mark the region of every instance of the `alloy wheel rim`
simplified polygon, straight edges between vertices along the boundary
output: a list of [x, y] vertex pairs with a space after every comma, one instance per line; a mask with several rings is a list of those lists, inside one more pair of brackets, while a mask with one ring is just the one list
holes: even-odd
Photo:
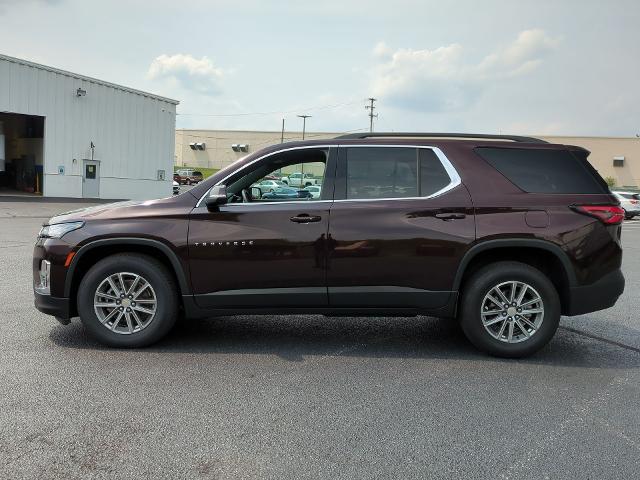
[[518, 281], [507, 281], [499, 284], [489, 289], [482, 302], [480, 311], [482, 323], [486, 331], [495, 339], [507, 343], [516, 343], [527, 341], [539, 331], [544, 319], [544, 303], [539, 293], [529, 284]]
[[155, 317], [157, 309], [157, 299], [155, 291], [149, 282], [140, 275], [128, 272], [120, 272], [108, 276], [98, 286], [94, 295], [94, 310], [100, 323], [109, 330], [118, 334], [128, 335], [140, 332], [150, 324]]

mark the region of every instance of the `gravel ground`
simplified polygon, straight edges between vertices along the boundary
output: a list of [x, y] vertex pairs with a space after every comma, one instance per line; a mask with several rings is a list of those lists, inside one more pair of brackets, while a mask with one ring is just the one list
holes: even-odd
[[79, 207], [75, 204], [0, 201], [0, 392], [0, 478], [294, 478], [516, 478], [637, 478], [640, 467], [640, 321], [638, 296], [640, 221], [624, 224], [626, 292], [614, 309], [564, 320], [551, 344], [531, 358], [512, 362], [478, 354], [452, 322], [428, 318], [326, 318], [318, 316], [228, 317], [180, 324], [169, 338], [149, 349], [128, 351], [103, 348], [88, 338], [77, 319], [65, 327], [34, 309], [31, 281], [31, 248], [40, 223], [54, 213]]

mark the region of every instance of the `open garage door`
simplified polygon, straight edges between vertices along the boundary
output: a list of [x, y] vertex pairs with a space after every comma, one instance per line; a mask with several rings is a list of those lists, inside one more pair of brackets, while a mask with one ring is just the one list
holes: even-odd
[[0, 193], [5, 194], [40, 194], [43, 190], [43, 172], [44, 130], [45, 118], [40, 116], [25, 115], [13, 113], [0, 113]]

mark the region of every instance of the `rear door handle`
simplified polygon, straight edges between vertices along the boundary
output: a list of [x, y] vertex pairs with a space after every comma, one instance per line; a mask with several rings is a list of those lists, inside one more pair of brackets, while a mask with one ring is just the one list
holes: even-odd
[[307, 223], [318, 222], [322, 219], [321, 218], [320, 216], [311, 216], [307, 214], [301, 214], [290, 218], [291, 221], [297, 223]]
[[439, 213], [435, 215], [436, 218], [444, 220], [458, 219], [462, 219], [466, 218], [466, 214], [462, 213]]

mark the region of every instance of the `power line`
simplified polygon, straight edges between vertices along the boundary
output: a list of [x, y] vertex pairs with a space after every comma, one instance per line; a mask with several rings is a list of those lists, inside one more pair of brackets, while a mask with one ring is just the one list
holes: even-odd
[[230, 117], [255, 116], [281, 114], [295, 113], [301, 110], [321, 110], [326, 109], [339, 108], [360, 103], [360, 100], [356, 101], [353, 101], [335, 104], [325, 105], [293, 110], [283, 111], [254, 112], [250, 112], [227, 114], [195, 113], [177, 113], [178, 116], [194, 116], [217, 117]]
[[369, 110], [369, 114], [368, 115], [370, 118], [370, 132], [373, 132], [373, 119], [378, 117], [378, 115], [374, 113], [375, 109], [374, 102], [378, 101], [377, 100], [377, 99], [371, 97], [367, 99], [370, 101], [370, 105], [365, 106], [365, 109]]

